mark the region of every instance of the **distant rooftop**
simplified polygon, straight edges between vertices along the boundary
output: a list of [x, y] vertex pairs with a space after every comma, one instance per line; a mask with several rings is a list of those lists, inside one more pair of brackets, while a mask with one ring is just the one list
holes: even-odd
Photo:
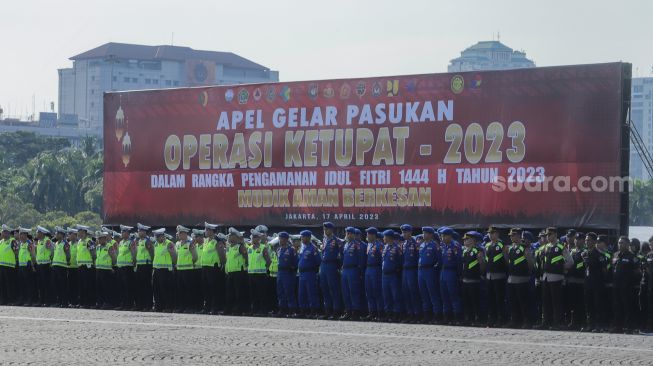
[[499, 41], [481, 41], [476, 44], [470, 47], [469, 47], [464, 51], [471, 50], [485, 50], [489, 49], [500, 50], [511, 51], [512, 53], [512, 49]]
[[195, 50], [189, 47], [173, 46], [168, 45], [150, 46], [110, 42], [85, 52], [79, 54], [70, 58], [72, 60], [78, 60], [102, 58], [134, 59], [139, 60], [162, 60], [177, 61], [196, 60], [213, 61], [219, 64], [241, 68], [252, 69], [259, 69], [268, 70], [268, 68], [230, 52]]

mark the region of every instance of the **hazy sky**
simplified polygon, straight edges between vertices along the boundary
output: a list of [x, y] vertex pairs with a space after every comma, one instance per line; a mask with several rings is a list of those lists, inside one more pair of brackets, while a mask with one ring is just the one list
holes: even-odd
[[119, 42], [152, 45], [169, 44], [174, 31], [174, 44], [207, 50], [231, 51], [280, 72], [281, 81], [445, 72], [449, 60], [457, 56], [465, 48], [481, 40], [490, 40], [499, 31], [501, 41], [514, 49], [523, 50], [539, 66], [620, 61], [633, 62], [633, 73], [642, 76], [653, 76], [653, 0], [581, 0], [550, 1], [500, 0], [416, 1], [408, 0], [306, 0], [214, 1], [120, 0], [103, 1], [85, 0], [2, 0], [0, 24], [0, 104], [6, 113], [28, 115], [32, 109], [32, 96], [35, 95], [37, 112], [52, 100], [57, 104], [58, 68], [72, 66], [69, 57], [108, 42]]

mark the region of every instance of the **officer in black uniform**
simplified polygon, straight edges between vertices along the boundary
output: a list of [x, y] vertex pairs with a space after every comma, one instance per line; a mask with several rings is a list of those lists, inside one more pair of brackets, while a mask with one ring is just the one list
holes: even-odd
[[585, 238], [583, 233], [577, 232], [573, 240], [568, 238], [568, 248], [573, 262], [571, 266], [567, 271], [566, 278], [566, 291], [565, 295], [567, 302], [567, 312], [568, 328], [574, 330], [580, 330], [582, 326], [586, 323], [584, 300], [585, 268], [585, 263], [582, 256], [585, 249]]
[[512, 243], [508, 251], [508, 266], [509, 276], [507, 281], [508, 285], [508, 291], [511, 313], [511, 319], [507, 326], [511, 328], [520, 327], [527, 329], [532, 326], [530, 310], [529, 285], [534, 262], [531, 248], [523, 245], [520, 228], [514, 228], [510, 230], [509, 235]]
[[613, 275], [613, 326], [610, 331], [613, 333], [628, 333], [632, 332], [633, 326], [633, 306], [634, 300], [633, 285], [639, 277], [640, 271], [639, 260], [635, 254], [631, 252], [629, 239], [622, 235], [619, 239], [619, 251], [615, 253], [612, 259]]
[[646, 290], [646, 312], [647, 316], [646, 327], [646, 332], [653, 332], [653, 250], [649, 250], [645, 256], [644, 271], [642, 278], [643, 283], [644, 282], [643, 286]]
[[541, 329], [548, 328], [552, 330], [560, 330], [563, 326], [564, 297], [562, 286], [564, 278], [564, 271], [571, 266], [572, 261], [568, 251], [560, 242], [557, 235], [557, 229], [550, 226], [547, 230], [547, 238], [548, 244], [545, 246], [543, 255], [544, 259], [543, 269], [542, 284], [543, 293], [542, 297], [543, 301], [542, 305], [543, 311], [542, 323], [537, 328]]
[[501, 242], [499, 232], [496, 227], [491, 226], [488, 231], [490, 241], [485, 245], [487, 269], [486, 273], [488, 292], [488, 317], [487, 321], [489, 327], [504, 325], [506, 317], [505, 296], [507, 274], [508, 254], [508, 247]]
[[483, 237], [483, 235], [475, 231], [468, 231], [463, 237], [464, 248], [462, 254], [462, 288], [464, 321], [466, 325], [477, 326], [482, 322], [480, 294], [481, 296], [481, 291], [480, 284], [482, 275], [485, 271], [486, 264], [485, 261], [485, 256], [481, 248], [478, 247]]
[[587, 324], [580, 330], [583, 332], [599, 332], [605, 323], [604, 298], [602, 297], [607, 269], [608, 260], [596, 246], [598, 235], [593, 232], [588, 232], [585, 237], [586, 249], [581, 253], [584, 263], [584, 301], [587, 317]]

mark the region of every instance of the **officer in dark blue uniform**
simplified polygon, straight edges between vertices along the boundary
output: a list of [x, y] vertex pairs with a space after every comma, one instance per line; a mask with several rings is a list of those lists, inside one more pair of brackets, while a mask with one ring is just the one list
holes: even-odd
[[300, 233], [302, 244], [299, 255], [298, 263], [299, 279], [299, 304], [303, 317], [311, 317], [316, 316], [319, 309], [319, 302], [317, 276], [320, 266], [321, 259], [318, 249], [311, 241], [312, 236], [312, 232], [308, 230], [304, 230]]
[[421, 314], [421, 309], [419, 289], [417, 272], [419, 257], [419, 248], [412, 236], [412, 226], [405, 224], [400, 227], [402, 232], [403, 240], [402, 248], [403, 260], [402, 285], [402, 292], [406, 316], [405, 321], [410, 322], [417, 322]]
[[400, 278], [402, 258], [401, 253], [401, 249], [396, 240], [396, 233], [392, 230], [387, 230], [383, 232], [384, 246], [382, 256], [382, 283], [384, 306], [387, 321], [398, 321], [401, 310]]
[[367, 237], [367, 255], [365, 275], [365, 286], [368, 309], [368, 315], [365, 320], [383, 320], [383, 307], [382, 276], [381, 268], [383, 249], [383, 241], [379, 239], [378, 230], [373, 227], [366, 229]]
[[363, 234], [361, 230], [355, 227], [355, 239], [359, 244], [365, 258], [364, 259], [361, 266], [360, 277], [361, 277], [360, 284], [360, 292], [359, 290], [360, 298], [360, 304], [359, 317], [368, 316], [367, 305], [367, 301], [365, 283], [365, 277], [366, 267], [367, 259], [366, 261], [367, 249], [367, 244], [363, 237]]
[[341, 293], [340, 270], [342, 258], [342, 241], [334, 235], [334, 224], [330, 222], [323, 223], [324, 236], [322, 246], [322, 254], [319, 277], [321, 292], [322, 292], [324, 308], [324, 315], [319, 318], [326, 319], [332, 319], [337, 318], [342, 310]]
[[450, 324], [458, 324], [462, 319], [462, 308], [458, 283], [459, 274], [461, 270], [462, 256], [462, 250], [460, 244], [453, 239], [455, 231], [447, 227], [443, 227], [438, 230], [442, 241], [441, 248], [442, 252], [440, 282], [440, 287], [443, 306], [443, 317], [445, 321]]
[[291, 317], [295, 317], [297, 308], [295, 292], [295, 281], [297, 266], [297, 256], [294, 249], [289, 243], [290, 235], [286, 232], [281, 232], [278, 234], [279, 240], [279, 247], [277, 250], [278, 264], [277, 287], [277, 292], [279, 311], [279, 315], [285, 315]]
[[360, 297], [362, 275], [365, 262], [365, 252], [361, 245], [355, 238], [356, 229], [352, 227], [346, 227], [346, 240], [343, 249], [342, 289], [344, 303], [345, 305], [345, 312], [340, 320], [358, 320], [361, 306], [361, 295]]
[[430, 227], [422, 227], [423, 242], [419, 245], [418, 276], [419, 291], [422, 302], [423, 317], [421, 322], [428, 323], [433, 320], [440, 321], [442, 314], [442, 305], [440, 295], [439, 276], [441, 256], [440, 245], [435, 239], [436, 232], [434, 228]]

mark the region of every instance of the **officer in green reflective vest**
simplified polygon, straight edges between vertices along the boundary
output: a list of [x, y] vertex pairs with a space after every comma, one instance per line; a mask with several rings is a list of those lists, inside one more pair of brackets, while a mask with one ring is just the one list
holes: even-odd
[[192, 304], [191, 300], [193, 295], [192, 292], [193, 284], [192, 271], [197, 260], [197, 254], [195, 245], [189, 238], [190, 229], [181, 225], [177, 225], [177, 234], [178, 240], [175, 245], [177, 256], [175, 279], [176, 281], [176, 300], [175, 312], [182, 312], [191, 313]]
[[96, 309], [110, 309], [114, 306], [115, 298], [114, 284], [115, 280], [115, 273], [114, 268], [117, 258], [116, 250], [114, 246], [109, 243], [111, 237], [109, 232], [105, 231], [96, 232], [96, 237], [98, 241], [96, 248], [96, 296], [97, 300]]
[[68, 285], [68, 298], [69, 302], [72, 307], [78, 307], [79, 305], [78, 267], [77, 262], [77, 247], [78, 241], [77, 234], [77, 230], [73, 228], [69, 228], [66, 230], [67, 236], [67, 240], [69, 247], [70, 259], [67, 271]]
[[534, 266], [534, 261], [532, 252], [530, 246], [526, 246], [522, 239], [522, 230], [519, 228], [514, 228], [510, 230], [509, 236], [512, 243], [508, 252], [508, 266], [509, 276], [507, 281], [508, 285], [508, 295], [511, 311], [511, 320], [507, 327], [521, 327], [525, 329], [532, 327], [531, 310], [531, 303], [529, 293], [529, 289], [532, 271]]
[[95, 294], [95, 273], [94, 262], [96, 253], [95, 252], [95, 243], [89, 235], [90, 227], [82, 225], [77, 225], [76, 229], [78, 230], [77, 254], [77, 258], [79, 285], [79, 296], [80, 306], [88, 309], [95, 306], [96, 299]]
[[16, 299], [16, 268], [18, 252], [18, 248], [15, 240], [11, 235], [11, 229], [6, 225], [2, 225], [2, 232], [0, 238], [0, 304], [5, 305], [9, 304], [14, 306]]
[[216, 235], [216, 230], [218, 225], [205, 222], [205, 238], [202, 250], [201, 260], [202, 272], [202, 288], [204, 308], [202, 309], [202, 313], [217, 314], [224, 310], [225, 280], [224, 264], [226, 263], [226, 254], [225, 245], [227, 238], [224, 234], [220, 233]]
[[166, 237], [165, 229], [161, 228], [153, 231], [156, 241], [154, 245], [153, 268], [153, 273], [152, 277], [153, 285], [154, 310], [158, 312], [171, 312], [174, 305], [174, 298], [175, 286], [173, 270], [177, 260], [177, 253], [175, 249], [175, 244]]
[[50, 289], [50, 272], [53, 250], [53, 245], [50, 239], [51, 232], [43, 227], [37, 225], [36, 240], [36, 261], [38, 297], [38, 303], [42, 306], [49, 306], [52, 302], [52, 295]]
[[137, 254], [137, 250], [135, 242], [131, 240], [130, 236], [133, 227], [124, 225], [120, 225], [121, 238], [118, 244], [117, 265], [117, 274], [119, 285], [119, 289], [117, 295], [120, 301], [119, 310], [133, 310], [135, 302], [135, 290], [134, 269], [136, 264]]
[[275, 243], [269, 241], [266, 245], [270, 259], [269, 272], [269, 282], [268, 286], [270, 286], [266, 294], [268, 302], [269, 315], [274, 315], [277, 310], [277, 301], [276, 284], [278, 272], [278, 268], [279, 262], [277, 254], [278, 244], [277, 240], [275, 245]]
[[238, 315], [246, 311], [248, 291], [247, 290], [247, 249], [243, 237], [243, 233], [231, 227], [228, 232], [228, 241], [229, 245], [227, 250], [226, 261], [226, 313], [230, 313], [234, 315]]
[[70, 263], [70, 248], [69, 244], [65, 238], [66, 230], [61, 227], [55, 227], [54, 252], [52, 262], [51, 273], [53, 280], [53, 286], [55, 302], [60, 308], [68, 307], [69, 303], [68, 288], [68, 267]]
[[32, 230], [20, 227], [19, 230], [19, 235], [18, 270], [18, 305], [31, 306], [35, 299], [35, 271], [36, 255], [34, 243], [31, 239], [31, 231]]
[[250, 230], [251, 236], [251, 244], [247, 247], [248, 267], [249, 296], [250, 300], [250, 308], [248, 309], [254, 316], [261, 316], [269, 311], [267, 307], [266, 290], [268, 280], [267, 269], [271, 262], [268, 250], [265, 245], [261, 244], [261, 239], [267, 236], [253, 229]]
[[136, 289], [135, 294], [136, 310], [143, 311], [150, 311], [152, 308], [152, 262], [154, 255], [154, 250], [153, 241], [148, 236], [149, 227], [138, 222], [137, 227], [138, 232], [136, 241], [137, 245], [136, 250]]
[[552, 330], [559, 330], [563, 325], [563, 310], [564, 298], [562, 286], [564, 278], [565, 269], [570, 267], [573, 262], [568, 250], [558, 241], [557, 229], [550, 226], [547, 230], [547, 239], [548, 243], [544, 250], [543, 256], [544, 260], [542, 282], [542, 288], [543, 292], [542, 299], [542, 306], [543, 310], [542, 319], [542, 323], [535, 328], [541, 329], [548, 328]]
[[197, 259], [194, 263], [192, 271], [192, 280], [191, 297], [192, 311], [198, 313], [204, 308], [201, 283], [202, 263], [202, 259], [203, 249], [205, 230], [193, 229], [191, 239], [194, 243], [197, 255]]

